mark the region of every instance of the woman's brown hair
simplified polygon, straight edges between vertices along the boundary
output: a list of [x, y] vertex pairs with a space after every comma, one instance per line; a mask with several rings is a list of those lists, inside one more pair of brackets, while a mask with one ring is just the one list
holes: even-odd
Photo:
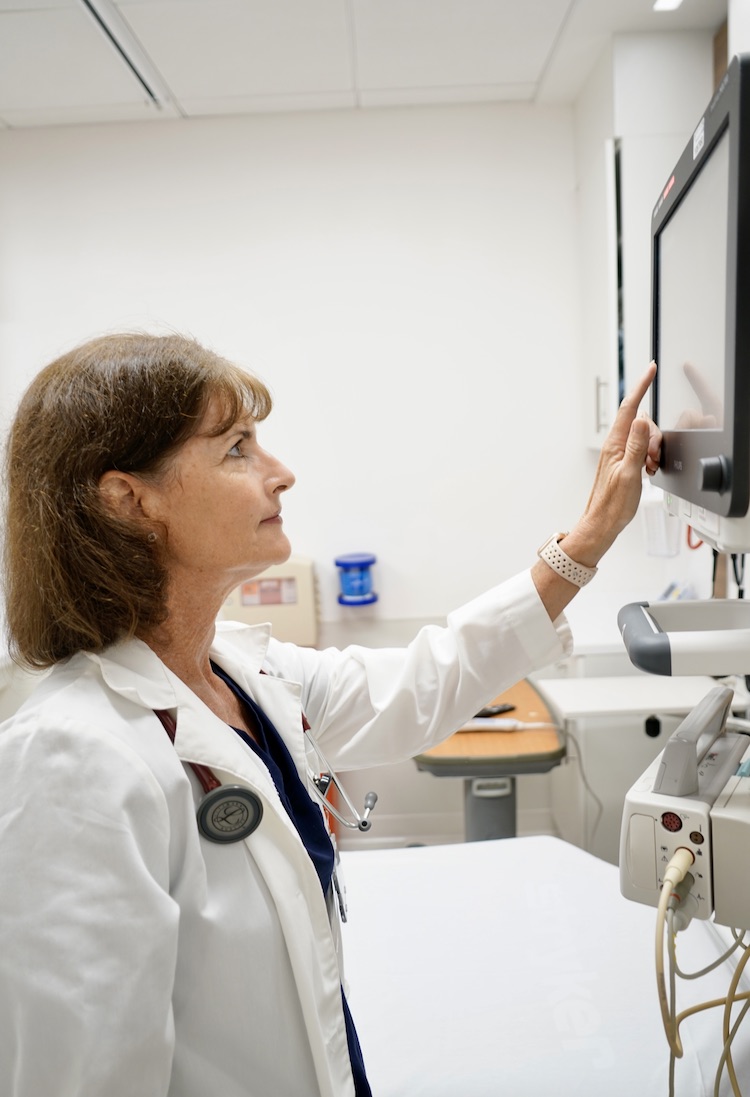
[[112, 469], [147, 476], [159, 476], [173, 453], [199, 429], [210, 398], [218, 396], [226, 414], [214, 433], [220, 434], [245, 413], [262, 420], [271, 410], [271, 396], [261, 382], [191, 339], [175, 335], [117, 334], [96, 339], [55, 360], [38, 374], [24, 394], [10, 432], [7, 455], [7, 507], [4, 552], [4, 576], [8, 636], [11, 655], [20, 664], [43, 669], [79, 651], [98, 651], [162, 622], [166, 616], [166, 571], [145, 529], [116, 517], [105, 506], [99, 488], [100, 476]]

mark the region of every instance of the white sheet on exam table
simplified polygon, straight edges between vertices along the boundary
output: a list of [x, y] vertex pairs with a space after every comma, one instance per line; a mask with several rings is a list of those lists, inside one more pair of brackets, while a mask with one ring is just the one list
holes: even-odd
[[[348, 852], [342, 856], [350, 910], [344, 932], [349, 995], [375, 1097], [549, 1097], [602, 1097], [666, 1097], [669, 1055], [657, 1003], [653, 953], [655, 910], [620, 897], [617, 868], [555, 838], [534, 837], [438, 847]], [[721, 1010], [712, 1010], [687, 1020], [680, 1028], [686, 1054], [677, 1064], [677, 1097], [704, 1097], [711, 1093], [721, 1049]], [[715, 928], [695, 922], [678, 939], [678, 958], [685, 971], [702, 967], [720, 954]], [[733, 972], [725, 965], [710, 975], [690, 982], [678, 981], [678, 1009], [725, 994]], [[750, 1091], [750, 1017], [736, 1042], [735, 1067]], [[721, 1094], [731, 1093], [725, 1072]]]

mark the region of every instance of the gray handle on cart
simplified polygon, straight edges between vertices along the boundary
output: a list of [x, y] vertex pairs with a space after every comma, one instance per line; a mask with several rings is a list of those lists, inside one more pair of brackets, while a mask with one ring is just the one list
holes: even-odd
[[629, 657], [634, 666], [649, 673], [667, 676], [672, 674], [672, 656], [669, 638], [645, 611], [649, 605], [646, 601], [626, 605], [618, 613], [618, 626]]
[[653, 788], [654, 792], [681, 797], [690, 796], [698, 792], [699, 785], [698, 768], [718, 738], [724, 731], [734, 697], [733, 689], [716, 685], [699, 703], [680, 724], [667, 742]]

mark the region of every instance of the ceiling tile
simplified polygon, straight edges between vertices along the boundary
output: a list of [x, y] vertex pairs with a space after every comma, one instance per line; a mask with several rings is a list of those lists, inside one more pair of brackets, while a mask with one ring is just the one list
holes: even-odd
[[8, 111], [32, 111], [53, 107], [59, 112], [63, 108], [94, 107], [104, 104], [140, 103], [146, 96], [136, 79], [84, 10], [76, 4], [72, 9], [53, 8], [37, 11], [0, 13], [0, 114], [8, 118]]
[[535, 83], [539, 78], [569, 6], [568, 0], [443, 0], [353, 0], [358, 84], [363, 89], [518, 84]]
[[315, 93], [350, 90], [352, 82], [348, 25], [344, 0], [173, 0], [156, 0], [150, 3], [124, 2], [118, 8], [178, 100], [283, 94]]
[[11, 11], [22, 11], [26, 12], [36, 10], [46, 10], [52, 8], [68, 8], [70, 9], [78, 7], [79, 0], [0, 0], [0, 13]]

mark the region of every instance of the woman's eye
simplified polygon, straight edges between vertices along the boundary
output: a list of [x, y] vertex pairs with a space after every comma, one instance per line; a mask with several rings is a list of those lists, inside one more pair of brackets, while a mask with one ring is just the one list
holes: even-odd
[[239, 437], [232, 447], [227, 451], [227, 455], [231, 457], [249, 458], [251, 454], [255, 436], [253, 432], [249, 431], [237, 431]]

